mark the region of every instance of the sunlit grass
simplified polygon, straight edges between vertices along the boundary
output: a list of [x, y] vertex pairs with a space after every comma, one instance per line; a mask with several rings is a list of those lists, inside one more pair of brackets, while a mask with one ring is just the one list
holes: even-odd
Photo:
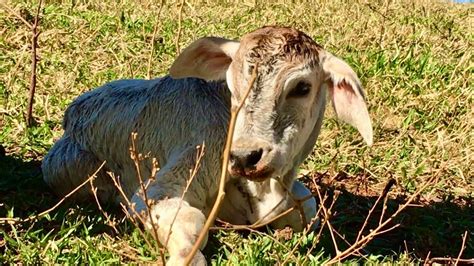
[[[373, 241], [362, 261], [406, 262], [425, 259], [426, 255], [456, 257], [461, 245], [461, 234], [468, 229], [470, 233], [464, 257], [474, 257], [473, 231], [474, 163], [473, 53], [472, 6], [430, 1], [397, 1], [388, 4], [359, 1], [334, 1], [316, 4], [200, 4], [189, 1], [184, 8], [180, 46], [184, 47], [196, 38], [212, 35], [238, 39], [241, 35], [264, 25], [275, 24], [293, 26], [307, 33], [331, 52], [343, 58], [355, 69], [365, 86], [375, 134], [373, 147], [366, 148], [355, 130], [335, 120], [332, 110], [328, 110], [323, 129], [313, 153], [301, 168], [310, 173], [328, 173], [321, 182], [329, 186], [328, 190], [341, 189], [343, 193], [336, 208], [333, 225], [349, 239], [353, 239], [365, 214], [390, 176], [398, 182], [391, 195], [391, 209], [427, 179], [436, 176], [439, 182], [419, 199], [421, 206], [408, 211], [400, 220], [405, 226], [398, 231]], [[148, 71], [154, 76], [164, 76], [176, 55], [177, 5], [169, 3], [158, 15], [159, 5], [151, 1], [138, 2], [125, 0], [119, 3], [96, 1], [89, 3], [76, 1], [60, 4], [47, 1], [42, 14], [39, 43], [38, 85], [34, 113], [37, 124], [27, 130], [24, 119], [30, 71], [30, 32], [22, 22], [9, 12], [0, 7], [0, 144], [6, 148], [7, 156], [0, 159], [0, 217], [25, 217], [46, 209], [57, 201], [42, 182], [38, 162], [61, 134], [61, 121], [67, 105], [80, 94], [111, 80], [125, 78], [146, 78]], [[66, 205], [48, 216], [32, 224], [0, 225], [0, 262], [47, 263], [83, 263], [142, 262], [157, 260], [129, 222], [119, 223], [120, 235], [115, 235], [92, 205]], [[212, 264], [272, 264], [286, 260], [294, 264], [306, 262], [322, 263], [335, 254], [327, 232], [309, 255], [311, 236], [295, 234], [288, 240], [275, 238], [271, 230], [258, 233], [214, 232], [205, 253]], [[29, 2], [13, 1], [7, 4], [29, 21], [37, 7]], [[288, 253], [303, 238], [295, 254]], [[150, 55], [152, 64], [148, 70]]]

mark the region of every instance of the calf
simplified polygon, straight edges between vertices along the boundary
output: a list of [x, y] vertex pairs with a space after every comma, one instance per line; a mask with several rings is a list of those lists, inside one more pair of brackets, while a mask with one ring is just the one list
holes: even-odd
[[[312, 150], [321, 127], [328, 92], [338, 117], [356, 127], [368, 144], [372, 144], [372, 128], [360, 82], [356, 74], [345, 62], [326, 51], [309, 37], [298, 30], [282, 27], [264, 27], [243, 36], [240, 42], [213, 37], [199, 39], [183, 50], [171, 67], [169, 76], [152, 80], [127, 80], [115, 81], [79, 96], [68, 108], [63, 121], [64, 134], [45, 157], [42, 166], [45, 181], [60, 195], [66, 194], [85, 180], [106, 160], [105, 167], [99, 171], [95, 182], [100, 200], [115, 201], [118, 197], [117, 189], [106, 172], [113, 172], [138, 212], [142, 212], [146, 207], [137, 177], [137, 171], [129, 153], [132, 132], [137, 132], [136, 149], [157, 159], [160, 170], [150, 181], [146, 194], [151, 201], [151, 220], [144, 214], [147, 226], [156, 225], [160, 242], [165, 243], [170, 255], [169, 265], [181, 265], [193, 246], [216, 198], [230, 111], [244, 100], [243, 106], [237, 117], [228, 170], [230, 177], [226, 185], [226, 197], [218, 217], [235, 225], [269, 221], [295, 204], [288, 190], [298, 198], [310, 195], [309, 190], [296, 180], [297, 168]], [[296, 230], [302, 230], [304, 226], [297, 212], [293, 212], [272, 222], [275, 227], [290, 225]], [[311, 198], [303, 203], [306, 222], [316, 217], [316, 201]], [[199, 168], [189, 185], [190, 171], [197, 164], [196, 147], [204, 143], [205, 149]], [[140, 170], [143, 177], [150, 176], [152, 164], [140, 161]], [[83, 188], [74, 197], [79, 200], [91, 198], [90, 188]], [[243, 99], [253, 73], [258, 64], [258, 69], [255, 81], [247, 98]], [[199, 251], [193, 259], [192, 264], [206, 264], [203, 256]]]

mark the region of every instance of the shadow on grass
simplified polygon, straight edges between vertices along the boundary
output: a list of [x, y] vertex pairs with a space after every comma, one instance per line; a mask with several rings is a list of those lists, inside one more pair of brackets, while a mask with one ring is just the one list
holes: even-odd
[[15, 216], [24, 217], [28, 215], [42, 210], [45, 206], [49, 206], [54, 201], [54, 196], [42, 179], [41, 172], [41, 162], [36, 160], [26, 161], [9, 155], [7, 156], [2, 154], [0, 157], [0, 204], [0, 217], [5, 217], [7, 211], [13, 207]]
[[[373, 239], [365, 249], [363, 253], [372, 255], [395, 256], [401, 252], [407, 251], [421, 259], [432, 257], [457, 257], [461, 246], [461, 237], [464, 232], [468, 231], [467, 245], [462, 257], [467, 258], [474, 258], [474, 211], [472, 199], [464, 199], [464, 204], [455, 203], [452, 199], [448, 198], [438, 202], [421, 203], [413, 207], [409, 207], [393, 222], [401, 224], [398, 228]], [[13, 209], [15, 217], [25, 218], [31, 215], [36, 214], [52, 206], [59, 200], [42, 180], [40, 165], [40, 161], [26, 161], [10, 156], [0, 155], [0, 217], [6, 217], [8, 212]], [[377, 196], [364, 195], [341, 187], [336, 184], [326, 182], [323, 175], [318, 182], [329, 195], [333, 195], [336, 186], [341, 193], [333, 209], [334, 216], [331, 221], [332, 226], [352, 244], [355, 240], [369, 210], [376, 201]], [[34, 224], [34, 228], [41, 228], [46, 232], [59, 228], [65, 219], [82, 216], [97, 217], [102, 215], [92, 203], [72, 206], [66, 203], [50, 213], [51, 219], [41, 219]], [[89, 234], [107, 233], [113, 235], [113, 231], [105, 222], [94, 220], [94, 228]], [[402, 197], [388, 200], [386, 218], [395, 211], [406, 199]], [[318, 245], [334, 254], [333, 243], [327, 230]], [[376, 228], [381, 212], [380, 206], [374, 213], [368, 224], [365, 234], [372, 228]], [[357, 182], [355, 177], [346, 177], [339, 183]], [[337, 242], [341, 251], [349, 246], [341, 240]]]
[[[41, 161], [35, 160], [26, 161], [11, 155], [6, 155], [0, 154], [0, 217], [7, 217], [12, 215], [8, 213], [13, 211], [13, 217], [24, 219], [42, 212], [52, 207], [60, 200], [46, 184], [42, 179], [41, 166]], [[63, 223], [67, 220], [71, 222], [79, 220], [83, 217], [88, 217], [90, 221], [94, 223], [94, 228], [88, 233], [95, 234], [106, 232], [113, 235], [113, 230], [101, 219], [93, 219], [89, 217], [101, 217], [102, 215], [93, 202], [78, 204], [66, 201], [48, 214], [50, 218], [41, 218], [33, 222], [32, 221], [16, 224], [21, 228], [29, 228], [29, 230], [42, 229], [45, 233], [51, 230], [60, 230]], [[2, 228], [0, 223], [0, 233], [3, 230], [7, 233], [11, 230], [8, 226]], [[103, 206], [107, 211], [113, 210], [111, 206]]]
[[[437, 257], [448, 257], [457, 258], [461, 247], [463, 235], [467, 230], [468, 234], [465, 248], [462, 258], [474, 258], [474, 209], [472, 198], [460, 198], [448, 197], [436, 202], [425, 202], [418, 200], [404, 210], [387, 228], [395, 224], [401, 225], [397, 228], [373, 239], [364, 250], [366, 254], [389, 256], [407, 252], [421, 259]], [[324, 178], [319, 178], [318, 182], [322, 187], [332, 197], [337, 187], [340, 194], [333, 208], [333, 216], [330, 224], [351, 243], [354, 243], [358, 233], [363, 224], [370, 209], [377, 200], [378, 196], [361, 193], [357, 193], [351, 189], [346, 189], [343, 183], [360, 182], [356, 177], [343, 176], [343, 180], [329, 183]], [[399, 196], [395, 198], [389, 198], [384, 218], [388, 218], [401, 205], [406, 202], [407, 197]], [[367, 235], [369, 230], [377, 227], [382, 210], [381, 203], [374, 211], [363, 234]], [[333, 242], [327, 231], [319, 243], [334, 254]], [[347, 244], [341, 239], [338, 243], [340, 251], [349, 248]]]
[[[474, 211], [472, 198], [455, 198], [447, 195], [445, 199], [434, 202], [428, 202], [418, 199], [408, 207], [385, 228], [389, 228], [396, 224], [401, 224], [398, 228], [376, 237], [360, 252], [364, 255], [371, 256], [371, 261], [385, 259], [389, 257], [395, 260], [399, 259], [401, 254], [408, 253], [410, 257], [421, 260], [444, 257], [456, 259], [461, 249], [463, 233], [468, 232], [466, 246], [461, 258], [469, 259], [474, 257]], [[340, 194], [332, 210], [333, 216], [330, 221], [334, 229], [343, 236], [350, 244], [354, 243], [369, 211], [375, 203], [379, 195], [366, 193], [355, 187], [363, 187], [363, 177], [348, 176], [340, 172], [334, 180], [330, 180], [329, 175], [314, 173], [316, 182], [321, 188], [323, 194], [327, 191], [329, 198], [325, 206], [329, 206], [336, 192]], [[323, 250], [333, 257], [336, 255], [332, 238], [326, 226], [313, 252], [313, 256]], [[400, 195], [396, 197], [387, 199], [387, 209], [384, 216], [386, 220], [396, 211], [398, 207], [406, 202], [409, 196]], [[213, 232], [203, 253], [210, 257], [222, 251], [222, 242], [214, 236], [218, 233]], [[372, 214], [364, 231], [363, 235], [367, 235], [370, 230], [378, 226], [382, 208], [378, 206]], [[345, 241], [336, 236], [339, 251], [345, 251], [349, 246]], [[316, 194], [316, 190], [310, 178], [306, 177], [301, 180]], [[296, 250], [300, 254], [307, 254], [309, 246]], [[247, 237], [249, 232], [245, 230], [239, 232], [240, 237]], [[269, 232], [264, 227], [261, 232]], [[284, 244], [285, 240], [280, 240]]]

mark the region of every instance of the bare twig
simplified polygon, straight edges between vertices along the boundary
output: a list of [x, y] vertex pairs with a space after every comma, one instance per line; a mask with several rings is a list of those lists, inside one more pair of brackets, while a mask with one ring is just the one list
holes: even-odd
[[456, 259], [449, 257], [446, 258], [442, 257], [433, 257], [435, 258], [431, 258], [426, 265], [431, 265], [435, 262], [439, 262], [443, 264], [443, 265], [447, 265], [450, 263], [461, 263], [466, 265], [470, 265], [474, 264], [474, 259]]
[[[120, 205], [121, 205], [123, 211], [127, 216], [127, 217], [138, 230], [142, 238], [149, 247], [153, 247], [156, 246], [152, 244], [149, 240], [144, 231], [141, 229], [140, 224], [144, 224], [142, 219], [137, 217], [141, 217], [139, 216], [134, 208], [132, 208], [133, 213], [132, 215], [129, 211], [130, 208], [121, 203]], [[160, 253], [159, 254], [162, 260], [163, 265], [165, 265], [164, 258], [164, 253], [163, 249], [160, 249]], [[138, 219], [139, 221], [135, 220]]]
[[147, 79], [151, 79], [151, 65], [153, 57], [155, 44], [156, 33], [158, 29], [159, 25], [161, 25], [161, 23], [157, 23], [160, 21], [161, 13], [163, 7], [165, 3], [165, 1], [163, 0], [161, 0], [160, 6], [158, 12], [157, 11], [157, 16], [155, 20], [155, 24], [154, 26], [153, 33], [151, 41], [151, 49], [148, 62], [147, 73]]
[[[332, 211], [332, 207], [334, 203], [331, 204], [329, 209], [326, 210], [328, 211], [324, 211], [326, 201], [328, 198], [327, 191], [325, 191], [324, 196], [322, 196], [319, 188], [314, 177], [311, 178], [311, 179], [316, 189], [317, 195], [320, 203], [319, 204], [319, 208], [317, 214], [318, 217], [322, 217], [323, 213], [331, 213]], [[321, 237], [323, 231], [326, 224], [327, 224], [327, 220], [322, 218], [322, 222], [319, 230], [318, 233], [315, 238], [317, 243]], [[315, 243], [313, 243], [313, 244], [309, 250], [308, 253], [312, 251], [315, 247]]]
[[129, 254], [126, 252], [125, 252], [120, 248], [111, 247], [103, 244], [99, 244], [99, 249], [103, 249], [103, 248], [107, 249], [112, 252], [119, 254], [121, 256], [125, 257], [129, 259], [135, 263], [138, 261], [140, 261], [140, 256], [136, 255], [140, 252], [133, 250], [136, 254]]
[[296, 206], [297, 210], [298, 209], [302, 223], [306, 228], [307, 223], [308, 224], [306, 220], [306, 216], [303, 208], [301, 204], [301, 202], [305, 202], [299, 199], [295, 199], [297, 198], [292, 194], [290, 189], [283, 183], [281, 179], [278, 178], [277, 180], [282, 187], [288, 192], [288, 194], [293, 201]]
[[198, 151], [196, 157], [196, 162], [194, 166], [190, 171], [190, 177], [187, 182], [186, 186], [182, 193], [178, 207], [171, 223], [166, 240], [165, 241], [164, 246], [168, 246], [169, 239], [172, 232], [172, 229], [179, 212], [182, 207], [182, 205], [184, 197], [188, 190], [190, 185], [194, 179], [201, 164], [201, 161], [204, 155], [204, 151], [205, 145], [203, 142], [202, 146], [198, 146], [197, 149]]
[[[359, 241], [360, 237], [361, 237], [368, 222], [373, 212], [382, 198], [386, 198], [388, 193], [393, 185], [395, 184], [395, 180], [394, 179], [390, 179], [385, 186], [383, 191], [377, 199], [367, 215], [365, 220], [363, 224], [358, 233], [358, 235], [355, 241], [355, 242]], [[384, 205], [381, 217], [379, 222], [379, 226], [382, 223], [383, 215], [384, 217], [385, 203]], [[386, 202], [384, 199], [384, 203]]]
[[456, 260], [455, 265], [459, 265], [457, 264], [459, 263], [463, 252], [465, 248], [466, 238], [467, 240], [468, 231], [465, 231], [465, 232], [462, 238], [462, 243], [460, 251]]
[[99, 210], [103, 215], [106, 219], [106, 221], [114, 230], [116, 234], [119, 234], [119, 232], [115, 225], [116, 225], [116, 222], [112, 220], [102, 207], [100, 203], [100, 201], [97, 194], [97, 187], [94, 186], [93, 179], [91, 179], [89, 180], [91, 187], [91, 191], [93, 195]]
[[222, 223], [226, 225], [223, 227], [218, 227], [214, 226], [209, 229], [215, 230], [219, 229], [234, 230], [254, 230], [269, 224], [274, 221], [284, 216], [289, 213], [295, 209], [295, 207], [291, 207], [278, 215], [269, 220], [262, 223], [259, 223], [259, 221], [256, 222], [251, 225], [238, 225], [232, 224], [224, 221], [218, 220]]
[[215, 221], [216, 217], [224, 198], [225, 194], [225, 186], [228, 175], [228, 171], [227, 170], [230, 154], [231, 145], [237, 116], [252, 88], [257, 77], [258, 64], [254, 67], [251, 79], [246, 92], [237, 108], [232, 110], [229, 123], [225, 148], [223, 154], [223, 158], [220, 178], [219, 183], [218, 193], [215, 202], [203, 228], [202, 229], [191, 251], [187, 256], [185, 261], [185, 265], [189, 265], [189, 264], [199, 248], [207, 233], [211, 225]]
[[127, 206], [126, 206], [122, 206], [126, 208], [128, 206], [134, 213], [132, 214], [130, 214], [126, 209], [125, 214], [134, 215], [139, 219], [142, 224], [145, 224], [145, 222], [141, 217], [135, 209], [133, 204], [129, 201], [128, 197], [124, 191], [121, 185], [117, 180], [114, 174], [110, 172], [108, 172], [109, 176], [110, 176], [112, 181], [122, 197]]
[[[220, 220], [218, 221], [226, 225], [223, 227], [219, 227], [215, 226], [210, 228], [212, 230], [222, 229], [231, 230], [254, 230], [261, 227], [265, 226], [273, 222], [286, 215], [292, 211], [299, 208], [296, 207], [298, 206], [294, 206], [289, 208], [272, 218], [264, 222], [262, 222], [262, 220], [274, 211], [282, 202], [281, 200], [276, 206], [269, 211], [269, 213], [258, 220], [254, 223], [250, 225], [237, 225], [233, 224], [223, 221]], [[313, 195], [309, 195], [301, 199], [297, 199], [297, 203], [301, 204], [301, 202], [303, 202], [313, 197]], [[315, 221], [311, 221], [308, 225], [310, 225], [307, 227], [311, 227], [312, 223]]]
[[[343, 240], [347, 242], [331, 225], [329, 221], [330, 217], [332, 213], [332, 209], [340, 194], [338, 191], [335, 194], [329, 207], [330, 208], [325, 208], [325, 202], [327, 198], [327, 193], [322, 197], [318, 187], [313, 177], [312, 180], [316, 187], [318, 199], [320, 200], [320, 206], [316, 214], [316, 218], [311, 220], [307, 227], [303, 230], [303, 234], [306, 234], [313, 225], [317, 220], [321, 213], [324, 213], [323, 223], [316, 237], [316, 243], [319, 239], [325, 224], [327, 224], [330, 231], [333, 242], [335, 248], [337, 253], [340, 252], [337, 245], [336, 240], [334, 236], [333, 231], [339, 235]], [[316, 195], [309, 195], [302, 199], [296, 200], [299, 204]], [[295, 246], [292, 250], [292, 253], [294, 253], [301, 243], [301, 239]], [[308, 251], [308, 255], [315, 248], [315, 244], [313, 241], [313, 244]], [[280, 265], [285, 265], [289, 259], [288, 256]], [[302, 264], [305, 265], [306, 257]], [[304, 215], [304, 212], [299, 214]]]
[[[332, 229], [337, 236], [341, 239], [349, 246], [351, 246], [351, 243], [340, 233], [335, 229], [334, 228]], [[362, 256], [362, 253], [358, 252], [357, 251], [357, 255]]]
[[[327, 224], [330, 231], [334, 231], [337, 234], [346, 242], [347, 242], [332, 226], [329, 222], [335, 202], [336, 202], [339, 195], [339, 193], [334, 196], [331, 203], [327, 209], [325, 203], [328, 198], [327, 191], [325, 193], [323, 197], [314, 177], [311, 179], [316, 188], [317, 196], [319, 200], [320, 204], [317, 214], [318, 217], [322, 216], [322, 222], [320, 228], [316, 237], [316, 243], [314, 242], [306, 254], [310, 254], [315, 247], [316, 244], [319, 240], [326, 224]], [[336, 250], [338, 251], [337, 243], [335, 242], [335, 238], [332, 232], [331, 234], [332, 239]], [[307, 259], [306, 257], [302, 264], [304, 265]]]
[[87, 184], [93, 179], [97, 176], [98, 172], [102, 169], [106, 162], [105, 160], [94, 173], [85, 180], [85, 181], [75, 188], [70, 192], [60, 199], [60, 201], [50, 208], [36, 215], [32, 216], [29, 217], [25, 219], [5, 218], [0, 218], [0, 223], [9, 223], [33, 221], [47, 214], [55, 209], [59, 206], [66, 200], [70, 197], [85, 185]]
[[[132, 140], [130, 152], [131, 159], [133, 160], [137, 174], [137, 177], [142, 191], [148, 217], [149, 218], [151, 223], [153, 224], [153, 220], [150, 207], [149, 206], [150, 202], [149, 202], [144, 181], [141, 175], [140, 165], [140, 156], [138, 152], [136, 146], [137, 134], [138, 133], [134, 132], [131, 135], [131, 140]], [[158, 236], [156, 228], [152, 226], [154, 237], [154, 238], [158, 240]]]
[[[149, 247], [155, 246], [151, 244], [145, 234], [141, 229], [139, 225], [139, 221], [141, 224], [145, 224], [145, 222], [135, 209], [135, 207], [129, 200], [121, 185], [117, 180], [114, 174], [110, 172], [109, 173], [108, 173], [110, 177], [111, 177], [112, 181], [122, 197], [127, 206], [126, 206], [122, 203], [120, 204], [123, 210], [123, 211], [138, 230], [140, 234], [146, 243]], [[160, 257], [163, 253], [162, 248], [160, 251]], [[129, 210], [132, 210], [133, 213], [130, 213]], [[135, 219], [139, 219], [138, 223]], [[164, 260], [164, 257], [162, 257], [162, 260]]]
[[70, 192], [66, 195], [56, 204], [52, 207], [44, 211], [37, 215], [36, 216], [35, 218], [38, 218], [43, 216], [57, 208], [59, 206], [67, 199], [75, 193], [82, 187], [87, 184], [90, 180], [95, 179], [100, 170], [103, 168], [106, 163], [106, 161], [104, 161], [93, 174], [77, 187]]
[[132, 132], [131, 136], [132, 144], [131, 142], [130, 156], [134, 163], [137, 174], [137, 176], [143, 195], [143, 199], [146, 208], [146, 212], [151, 224], [153, 236], [155, 240], [157, 250], [160, 255], [163, 264], [165, 264], [165, 260], [163, 252], [163, 249], [158, 237], [158, 233], [152, 216], [150, 202], [147, 195], [145, 186], [144, 181], [141, 175], [140, 164], [140, 155], [137, 150], [136, 143], [138, 133]]
[[[386, 193], [382, 193], [386, 195], [384, 195], [384, 200], [382, 204], [382, 209], [381, 214], [379, 218], [379, 226], [382, 223], [385, 215], [385, 213], [387, 209], [388, 195], [389, 194]], [[395, 183], [397, 182], [393, 179], [390, 180], [394, 180], [394, 184]], [[388, 188], [387, 193], [388, 191], [389, 189], [390, 191], [390, 188]], [[386, 189], [389, 184], [387, 184]], [[385, 190], [383, 191], [385, 192]]]
[[[330, 208], [326, 208], [324, 204], [321, 205], [321, 208], [324, 214], [324, 220], [328, 227], [329, 231], [330, 232], [334, 247], [336, 251], [336, 254], [340, 254], [341, 252], [338, 247], [336, 239], [334, 235], [333, 230], [334, 230], [330, 222], [331, 216], [332, 216], [332, 212], [331, 211], [334, 206], [335, 202], [336, 202], [338, 197], [341, 194], [337, 191], [336, 190], [337, 194], [335, 193], [330, 206], [328, 207]], [[318, 191], [318, 196], [322, 201], [321, 195], [318, 188], [317, 193]]]
[[[307, 234], [309, 230], [317, 220], [318, 219], [312, 219], [308, 225], [303, 229], [303, 235], [305, 235]], [[297, 249], [300, 245], [301, 241], [301, 239], [299, 239], [298, 243], [295, 245], [289, 254], [291, 254], [293, 257]], [[287, 265], [288, 260], [290, 259], [290, 256], [285, 257], [287, 258], [279, 265]], [[316, 216], [317, 218], [320, 212], [321, 208], [320, 208], [317, 213]], [[312, 195], [311, 195], [309, 196], [314, 196]], [[304, 264], [305, 263], [301, 264], [304, 265]]]
[[423, 263], [423, 265], [428, 265], [430, 254], [431, 256], [431, 251], [428, 251], [428, 254], [427, 254], [425, 259]]
[[391, 216], [381, 223], [366, 236], [362, 237], [346, 250], [337, 255], [326, 263], [331, 264], [336, 263], [360, 250], [367, 245], [367, 243], [371, 241], [374, 237], [387, 232], [399, 226], [399, 223], [387, 229], [386, 230], [386, 226], [396, 217], [407, 207], [409, 206], [412, 201], [436, 179], [435, 176], [424, 183], [419, 190], [418, 190], [402, 205], [394, 212]]
[[180, 45], [179, 43], [181, 35], [182, 27], [182, 15], [185, 2], [185, 0], [182, 0], [179, 5], [178, 18], [178, 30], [176, 36], [175, 45], [176, 49], [176, 53], [179, 54], [180, 52]]
[[152, 167], [151, 172], [146, 184], [145, 183], [145, 188], [147, 191], [149, 184], [150, 186], [151, 182], [155, 180], [156, 179], [156, 175], [158, 172], [160, 168], [159, 167], [158, 160], [156, 158], [152, 158]]
[[38, 42], [37, 42], [39, 34], [38, 29], [39, 17], [40, 9], [41, 11], [42, 0], [40, 0], [38, 4], [37, 11], [35, 17], [33, 26], [31, 27], [32, 33], [31, 46], [32, 44], [31, 57], [32, 55], [31, 72], [30, 84], [29, 95], [28, 106], [27, 110], [26, 121], [28, 127], [32, 125], [33, 121], [32, 112], [34, 100], [34, 96], [36, 89], [37, 77], [36, 73], [37, 61], [38, 61], [37, 54], [37, 50]]
[[33, 27], [33, 25], [32, 25], [27, 21], [19, 14], [16, 12], [3, 2], [0, 2], [0, 6], [1, 4], [7, 11], [15, 16], [23, 22], [28, 28], [32, 29]]
[[[325, 191], [324, 198], [321, 194], [318, 186], [316, 186], [317, 193], [320, 204], [320, 207], [318, 211], [320, 216], [324, 215], [320, 213], [324, 213], [326, 212], [322, 209], [326, 207], [325, 206], [326, 201], [328, 198], [327, 191]], [[320, 229], [317, 234], [316, 239], [320, 239], [323, 230], [327, 222], [327, 220], [326, 219], [322, 219], [322, 223]]]

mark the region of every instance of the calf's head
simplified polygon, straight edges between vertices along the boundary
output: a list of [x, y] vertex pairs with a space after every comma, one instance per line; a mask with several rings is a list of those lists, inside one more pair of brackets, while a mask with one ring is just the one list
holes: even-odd
[[364, 98], [364, 93], [357, 75], [345, 62], [326, 51], [305, 34], [295, 29], [280, 27], [264, 27], [242, 37], [241, 42], [213, 37], [199, 39], [183, 50], [170, 69], [170, 74], [173, 78], [196, 77], [208, 80], [225, 80], [232, 95], [232, 108], [236, 108], [243, 99], [251, 80], [255, 68], [257, 68], [255, 82], [238, 115], [232, 145], [229, 169], [231, 174], [257, 181], [284, 175], [299, 164], [311, 150], [319, 132], [326, 102], [326, 95], [328, 91], [337, 115], [342, 120], [356, 127], [368, 144], [372, 145], [372, 128]]

